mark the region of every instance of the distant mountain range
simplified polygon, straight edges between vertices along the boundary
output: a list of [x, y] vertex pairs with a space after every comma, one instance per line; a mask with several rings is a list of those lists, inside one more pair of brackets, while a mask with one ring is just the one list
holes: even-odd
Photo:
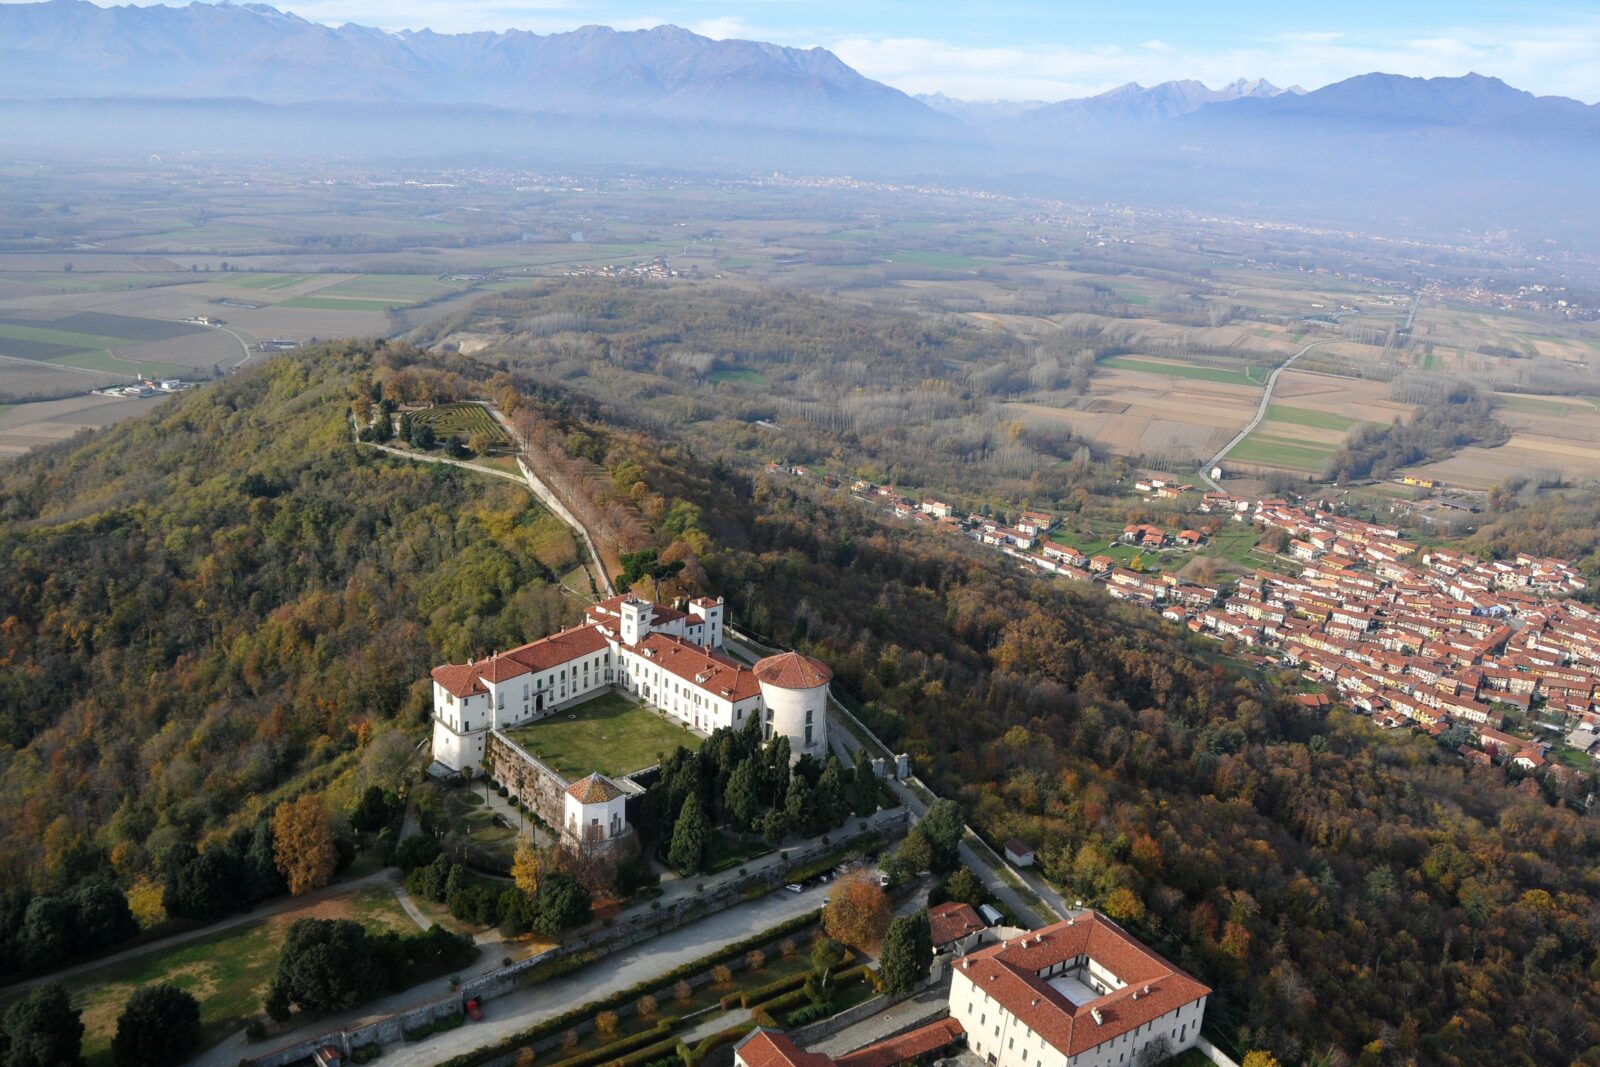
[[440, 34], [428, 30], [393, 33], [353, 24], [330, 28], [262, 4], [192, 3], [183, 7], [99, 7], [84, 0], [52, 0], [31, 4], [0, 4], [0, 96], [22, 99], [106, 96], [169, 99], [245, 98], [273, 104], [348, 103], [482, 104], [512, 111], [563, 114], [632, 114], [780, 128], [861, 129], [896, 128], [906, 133], [949, 134], [956, 124], [897, 90], [862, 76], [825, 49], [797, 49], [750, 41], [715, 41], [672, 26], [625, 33], [596, 25], [550, 36], [520, 31]]
[[1131, 84], [1089, 98], [1053, 102], [959, 101], [938, 94], [916, 98], [861, 75], [827, 50], [708, 38], [671, 26], [629, 33], [596, 26], [558, 34], [391, 32], [355, 25], [328, 27], [259, 3], [101, 8], [83, 0], [0, 4], [0, 148], [139, 153], [206, 150], [410, 159], [473, 158], [742, 172], [780, 168], [914, 179], [979, 178], [993, 187], [1211, 209], [1295, 211], [1303, 217], [1367, 218], [1379, 203], [1391, 217], [1477, 228], [1536, 218], [1554, 234], [1600, 229], [1591, 209], [1593, 174], [1600, 170], [1600, 105], [1530, 94], [1479, 74], [1427, 80], [1374, 72], [1308, 92], [1244, 79], [1214, 90], [1197, 81]]
[[1300, 87], [1281, 89], [1262, 79], [1250, 80], [1240, 79], [1214, 91], [1197, 80], [1168, 81], [1147, 88], [1133, 82], [1091, 97], [1054, 102], [962, 101], [939, 94], [917, 96], [919, 101], [973, 125], [1015, 124], [1030, 129], [1109, 128], [1174, 118], [1210, 104], [1250, 98], [1269, 98], [1285, 94], [1304, 94]]

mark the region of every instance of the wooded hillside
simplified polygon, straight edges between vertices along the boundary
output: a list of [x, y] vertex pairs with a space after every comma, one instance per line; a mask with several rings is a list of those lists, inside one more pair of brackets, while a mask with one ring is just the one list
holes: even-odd
[[148, 418], [37, 453], [0, 469], [0, 881], [52, 890], [109, 869], [124, 880], [151, 869], [167, 848], [251, 819], [275, 793], [320, 784], [339, 772], [394, 755], [394, 745], [370, 746], [391, 723], [413, 728], [408, 755], [427, 711], [426, 673], [439, 657], [481, 654], [569, 621], [573, 613], [538, 560], [542, 540], [569, 534], [516, 484], [449, 468], [387, 458], [350, 442], [350, 399], [419, 357], [406, 349], [338, 345], [280, 358], [169, 402]]

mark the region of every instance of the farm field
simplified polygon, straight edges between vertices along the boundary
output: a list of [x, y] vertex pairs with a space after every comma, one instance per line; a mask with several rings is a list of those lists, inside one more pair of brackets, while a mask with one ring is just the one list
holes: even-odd
[[126, 418], [142, 416], [170, 397], [122, 398], [86, 394], [57, 400], [0, 406], [0, 459], [25, 453], [33, 448], [68, 439], [80, 430], [108, 425]]
[[1003, 406], [1009, 416], [1023, 422], [1066, 423], [1078, 434], [1103, 449], [1122, 455], [1141, 456], [1149, 462], [1174, 469], [1185, 468], [1214, 454], [1254, 416], [1261, 392], [1255, 385], [1188, 378], [1121, 365], [1102, 364], [1091, 379], [1088, 396], [1074, 398], [1069, 406], [1014, 402]]
[[1239, 462], [1257, 464], [1320, 475], [1336, 451], [1334, 447], [1316, 445], [1292, 438], [1283, 437], [1258, 429], [1237, 445], [1228, 455], [1227, 462]]
[[1588, 398], [1536, 397], [1495, 393], [1496, 417], [1513, 430], [1507, 444], [1494, 448], [1468, 448], [1449, 458], [1405, 471], [1465, 488], [1487, 489], [1512, 477], [1556, 475], [1572, 481], [1600, 478], [1600, 412]]
[[168, 981], [192, 993], [201, 1003], [202, 1045], [211, 1046], [261, 1013], [263, 997], [277, 965], [277, 955], [289, 925], [300, 918], [354, 918], [373, 931], [418, 932], [388, 886], [371, 886], [178, 945], [86, 971], [65, 981], [74, 1004], [81, 1010], [85, 1028], [83, 1050], [87, 1067], [110, 1067], [110, 1047], [118, 1016], [128, 998], [138, 987]]
[[1118, 356], [1104, 360], [1102, 365], [1150, 374], [1157, 374], [1202, 381], [1251, 387], [1258, 384], [1257, 380], [1246, 373], [1210, 367], [1185, 364], [1173, 361]]
[[558, 711], [537, 722], [509, 731], [510, 737], [572, 781], [594, 772], [616, 775], [630, 773], [653, 765], [679, 745], [695, 750], [702, 740], [688, 729], [619, 694], [608, 692], [572, 708]]

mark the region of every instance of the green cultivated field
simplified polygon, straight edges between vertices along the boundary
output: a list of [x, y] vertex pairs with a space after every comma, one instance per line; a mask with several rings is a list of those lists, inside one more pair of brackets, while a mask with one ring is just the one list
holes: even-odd
[[1360, 424], [1360, 420], [1328, 412], [1269, 403], [1266, 419], [1270, 422], [1304, 426], [1314, 428], [1347, 431]]
[[1262, 463], [1320, 474], [1336, 451], [1329, 447], [1315, 445], [1256, 432], [1252, 434], [1231, 451], [1226, 458], [1238, 461]]
[[1496, 393], [1492, 398], [1495, 406], [1524, 414], [1562, 416], [1567, 416], [1584, 411], [1578, 406], [1557, 401], [1539, 399], [1531, 397]]
[[991, 264], [993, 260], [985, 260], [957, 254], [934, 251], [910, 251], [895, 253], [885, 258], [896, 264], [906, 264], [953, 270], [971, 270]]
[[317, 276], [310, 274], [283, 274], [265, 273], [263, 274], [244, 274], [227, 277], [228, 284], [246, 288], [271, 290], [291, 288]]
[[165, 950], [158, 949], [128, 960], [91, 969], [65, 981], [74, 1005], [81, 1010], [85, 1031], [83, 1047], [87, 1067], [110, 1067], [109, 1043], [116, 1027], [116, 1020], [129, 996], [139, 987], [167, 981], [194, 994], [201, 1004], [202, 1045], [212, 1046], [262, 1012], [262, 998], [277, 966], [277, 956], [289, 923], [298, 917], [353, 918], [375, 931], [418, 932], [387, 887], [370, 887], [303, 909], [248, 923]]
[[382, 312], [414, 302], [407, 299], [367, 299], [309, 296], [300, 296], [276, 304], [279, 308], [302, 309]]
[[1130, 357], [1118, 356], [1102, 360], [1100, 365], [1189, 379], [1244, 386], [1255, 388], [1260, 384], [1247, 374], [1217, 368], [1148, 362]]
[[537, 722], [509, 731], [511, 738], [572, 781], [597, 771], [612, 775], [629, 773], [655, 764], [679, 745], [696, 750], [701, 739], [684, 727], [616, 693], [606, 693], [577, 707], [557, 712]]

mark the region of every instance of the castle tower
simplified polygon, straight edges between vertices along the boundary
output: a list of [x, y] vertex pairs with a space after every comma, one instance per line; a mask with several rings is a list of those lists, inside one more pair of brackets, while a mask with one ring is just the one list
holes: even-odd
[[654, 608], [652, 604], [638, 597], [629, 597], [620, 604], [620, 636], [623, 644], [633, 646], [649, 634], [654, 614]]
[[825, 759], [827, 751], [827, 705], [831, 670], [822, 662], [795, 652], [787, 652], [760, 660], [752, 669], [759, 683], [766, 711], [765, 736], [769, 739], [781, 734], [788, 737], [792, 759], [809, 754], [820, 760]]

